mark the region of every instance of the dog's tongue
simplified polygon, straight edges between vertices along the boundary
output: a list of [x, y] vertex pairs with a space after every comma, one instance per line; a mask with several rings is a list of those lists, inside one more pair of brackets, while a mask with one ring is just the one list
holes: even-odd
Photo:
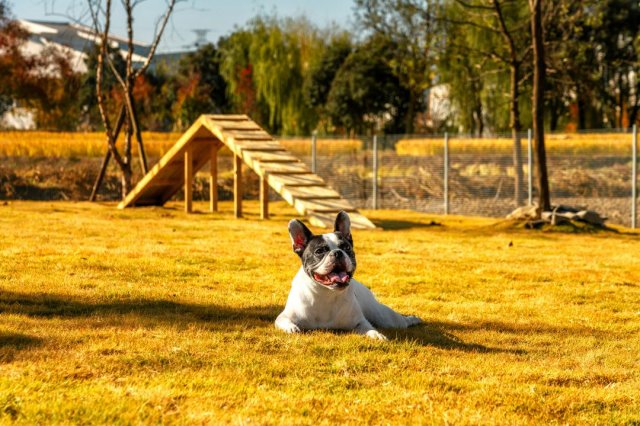
[[332, 283], [345, 283], [349, 281], [350, 279], [347, 273], [342, 271], [343, 272], [333, 273], [333, 272], [328, 275], [329, 278]]

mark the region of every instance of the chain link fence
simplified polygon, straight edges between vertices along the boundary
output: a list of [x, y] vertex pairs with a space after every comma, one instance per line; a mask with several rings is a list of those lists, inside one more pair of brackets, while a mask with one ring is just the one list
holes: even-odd
[[[537, 184], [535, 180], [535, 167], [529, 133], [518, 134], [520, 156], [515, 158], [514, 138], [510, 133], [479, 138], [439, 135], [389, 135], [351, 139], [305, 137], [295, 139], [297, 154], [331, 186], [358, 208], [409, 209], [428, 213], [503, 217], [520, 205], [537, 201]], [[637, 148], [637, 132], [607, 129], [602, 131], [583, 132], [572, 134], [546, 133], [547, 161], [552, 204], [588, 208], [608, 217], [610, 223], [635, 227], [637, 196], [633, 196], [637, 179], [637, 151], [633, 151], [634, 141]], [[284, 144], [292, 143], [292, 138], [281, 138]]]

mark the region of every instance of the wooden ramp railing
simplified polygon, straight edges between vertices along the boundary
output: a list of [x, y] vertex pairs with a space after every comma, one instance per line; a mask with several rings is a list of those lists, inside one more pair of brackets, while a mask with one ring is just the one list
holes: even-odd
[[119, 205], [120, 209], [134, 206], [163, 205], [183, 187], [185, 195], [185, 211], [192, 212], [192, 187], [194, 174], [209, 162], [211, 171], [210, 190], [210, 207], [212, 211], [217, 211], [217, 161], [218, 151], [224, 144], [234, 153], [234, 208], [236, 217], [242, 217], [242, 167], [243, 162], [260, 177], [261, 218], [268, 219], [268, 192], [270, 186], [301, 214], [307, 216], [311, 224], [321, 227], [332, 227], [336, 213], [341, 210], [349, 212], [353, 229], [374, 229], [374, 225], [337, 192], [329, 187], [321, 177], [315, 174], [300, 160], [284, 149], [282, 145], [261, 128], [246, 115], [202, 115], [183, 135], [178, 141], [142, 179]]

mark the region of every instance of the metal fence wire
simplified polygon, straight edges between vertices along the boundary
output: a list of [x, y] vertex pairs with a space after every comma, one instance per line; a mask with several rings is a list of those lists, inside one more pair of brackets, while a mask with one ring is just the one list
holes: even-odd
[[[516, 160], [512, 134], [501, 134], [479, 138], [456, 135], [389, 135], [351, 139], [312, 137], [296, 138], [297, 148], [302, 159], [344, 197], [349, 199], [356, 208], [409, 209], [428, 213], [503, 217], [518, 207], [537, 200], [535, 164], [528, 132], [520, 134], [520, 156]], [[579, 207], [595, 210], [608, 217], [610, 223], [633, 226], [637, 205], [637, 169], [637, 152], [633, 155], [634, 140], [637, 147], [637, 132], [607, 129], [602, 131], [582, 132], [573, 135], [546, 133], [547, 161], [552, 204]], [[284, 143], [291, 138], [280, 138]]]

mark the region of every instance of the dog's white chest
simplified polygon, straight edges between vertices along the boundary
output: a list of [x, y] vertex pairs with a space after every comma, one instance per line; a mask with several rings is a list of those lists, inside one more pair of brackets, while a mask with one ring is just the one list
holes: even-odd
[[289, 313], [303, 329], [335, 329], [352, 330], [365, 318], [356, 299], [353, 287], [349, 286], [345, 290], [337, 292], [322, 288], [311, 282], [303, 272], [298, 274], [294, 280], [285, 311]]

